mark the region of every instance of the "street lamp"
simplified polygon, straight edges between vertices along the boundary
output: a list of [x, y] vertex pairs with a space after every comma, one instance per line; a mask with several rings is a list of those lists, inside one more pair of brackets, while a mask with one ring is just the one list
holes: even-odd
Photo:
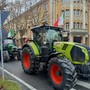
[[4, 10], [4, 8], [6, 5], [6, 0], [1, 0], [0, 3], [0, 38], [1, 50], [1, 55], [2, 67], [2, 77], [4, 81], [4, 69], [3, 58], [3, 54], [2, 41], [2, 16], [1, 18], [2, 14], [2, 10]]

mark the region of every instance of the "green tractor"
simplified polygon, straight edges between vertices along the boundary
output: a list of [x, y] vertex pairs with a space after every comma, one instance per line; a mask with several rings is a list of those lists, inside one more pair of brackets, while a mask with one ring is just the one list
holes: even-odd
[[39, 72], [41, 69], [42, 68], [47, 71], [49, 78], [53, 86], [56, 90], [69, 90], [73, 87], [75, 86], [77, 79], [77, 74], [74, 66], [69, 59], [66, 58], [64, 52], [63, 54], [57, 46], [61, 47], [60, 46], [60, 43], [59, 43], [61, 39], [61, 33], [60, 33], [62, 29], [62, 28], [55, 27], [51, 26], [46, 26], [45, 25], [41, 26], [32, 28], [33, 36], [33, 40], [32, 40], [28, 43], [23, 46], [22, 49], [22, 57], [21, 64], [22, 62], [22, 67], [25, 73], [32, 74]]
[[[9, 62], [7, 61], [18, 59], [16, 60], [21, 60], [22, 51], [21, 48], [18, 48], [15, 43], [15, 35], [16, 35], [14, 30], [9, 30], [9, 31], [3, 39], [3, 47], [2, 45], [3, 51], [3, 56], [4, 62]], [[1, 51], [1, 45], [0, 47], [0, 53]], [[1, 58], [1, 53], [0, 55], [0, 60]], [[5, 34], [4, 32], [3, 34]]]
[[[15, 45], [14, 40], [13, 38], [8, 38], [4, 40], [3, 47], [3, 58], [4, 62], [9, 62], [7, 61], [18, 59], [16, 60], [21, 60], [21, 49], [17, 49], [19, 48]], [[0, 56], [1, 56], [1, 55], [0, 54]]]

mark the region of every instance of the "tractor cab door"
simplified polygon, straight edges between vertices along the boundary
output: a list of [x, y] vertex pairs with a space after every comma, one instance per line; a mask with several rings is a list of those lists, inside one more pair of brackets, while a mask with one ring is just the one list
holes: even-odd
[[60, 43], [61, 39], [60, 32], [58, 31], [52, 30], [54, 29], [49, 29], [46, 36], [46, 42], [49, 43], [49, 47], [52, 52], [53, 50], [53, 46], [54, 42], [58, 42], [59, 41]]

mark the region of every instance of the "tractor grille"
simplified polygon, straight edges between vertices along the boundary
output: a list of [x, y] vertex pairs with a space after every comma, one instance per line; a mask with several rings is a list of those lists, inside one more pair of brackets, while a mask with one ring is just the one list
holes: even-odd
[[88, 50], [89, 58], [89, 63], [90, 61], [90, 50]]
[[89, 57], [89, 63], [90, 61], [90, 47], [86, 46], [88, 45], [80, 44], [76, 44], [83, 47], [87, 49]]
[[70, 54], [71, 52], [71, 57], [73, 61], [82, 62], [84, 62], [85, 58], [85, 54], [82, 52], [81, 48], [74, 46], [71, 51]]

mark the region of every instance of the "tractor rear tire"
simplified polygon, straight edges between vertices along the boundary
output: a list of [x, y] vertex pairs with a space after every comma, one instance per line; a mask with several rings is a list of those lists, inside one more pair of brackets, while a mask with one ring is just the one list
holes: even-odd
[[10, 61], [10, 57], [8, 52], [9, 51], [5, 50], [3, 52], [3, 58], [4, 62], [6, 62]]
[[22, 52], [22, 60], [21, 61], [24, 72], [28, 74], [32, 74], [35, 73], [35, 69], [34, 60], [34, 54], [32, 50], [28, 47], [25, 47]]
[[75, 70], [75, 68], [71, 63], [70, 61], [65, 58], [53, 58], [49, 61], [48, 68], [48, 75], [50, 79], [50, 80], [52, 83], [53, 87], [57, 90], [69, 90], [74, 87], [77, 81], [77, 74]]

